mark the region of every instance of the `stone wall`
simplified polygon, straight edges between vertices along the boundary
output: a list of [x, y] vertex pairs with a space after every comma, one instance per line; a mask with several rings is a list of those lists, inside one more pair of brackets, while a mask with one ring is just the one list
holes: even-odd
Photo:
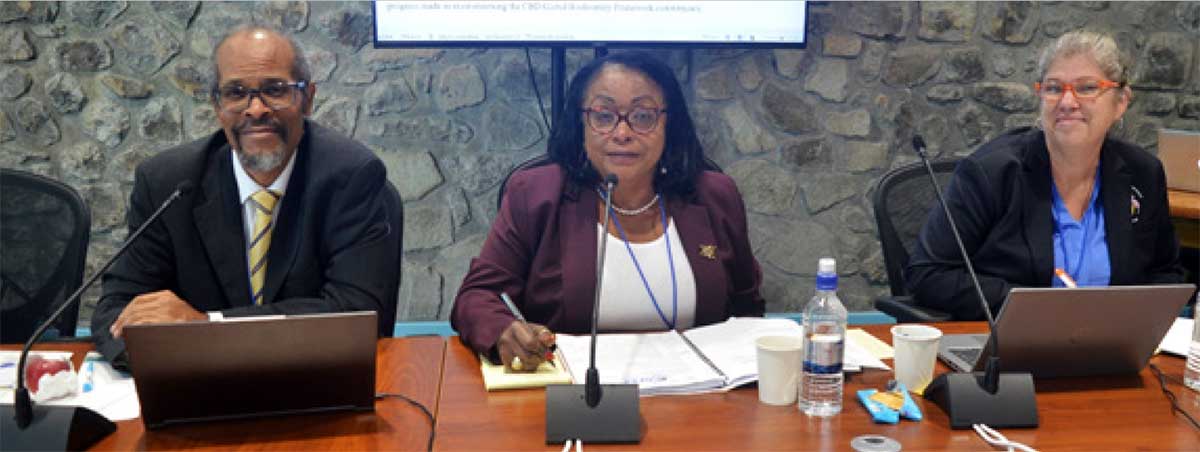
[[[229, 26], [252, 18], [295, 32], [309, 56], [319, 88], [315, 119], [354, 136], [377, 151], [406, 201], [405, 262], [399, 319], [445, 319], [470, 259], [478, 252], [493, 217], [499, 180], [515, 165], [544, 151], [546, 132], [528, 76], [524, 53], [518, 49], [372, 49], [370, 3], [298, 2], [241, 3], [117, 2], [0, 2], [0, 166], [21, 168], [58, 178], [77, 188], [92, 206], [93, 224], [89, 268], [98, 267], [125, 237], [124, 217], [134, 166], [148, 155], [217, 130], [212, 109], [203, 96], [214, 39]], [[817, 257], [838, 257], [842, 297], [853, 310], [870, 309], [872, 298], [887, 291], [869, 200], [874, 185], [887, 170], [915, 160], [906, 144], [912, 132], [922, 132], [934, 155], [961, 155], [1006, 129], [1033, 123], [1038, 103], [1032, 89], [1037, 49], [1068, 30], [1084, 27], [1111, 32], [1135, 60], [1134, 104], [1117, 133], [1153, 150], [1157, 127], [1200, 129], [1200, 3], [1045, 2], [1041, 3], [829, 3], [811, 7], [809, 45], [806, 50], [658, 50], [679, 74], [708, 153], [737, 180], [749, 210], [753, 244], [765, 274], [764, 291], [771, 311], [799, 311], [811, 294]], [[544, 96], [549, 83], [547, 50], [532, 50], [537, 82]], [[568, 51], [569, 72], [591, 56], [589, 50]]]

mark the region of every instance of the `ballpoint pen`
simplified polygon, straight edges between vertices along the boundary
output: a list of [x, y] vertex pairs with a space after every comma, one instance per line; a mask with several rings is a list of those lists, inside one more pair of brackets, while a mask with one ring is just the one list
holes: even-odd
[[[515, 317], [528, 327], [528, 322], [509, 296], [504, 291], [499, 296], [506, 306]], [[552, 343], [549, 347], [549, 351], [546, 352], [545, 357], [547, 361], [553, 361], [554, 353], [557, 345]], [[553, 332], [546, 331], [551, 335], [551, 339], [553, 339]]]
[[1077, 284], [1071, 276], [1067, 272], [1060, 268], [1056, 268], [1054, 271], [1055, 275], [1063, 282], [1065, 287], [1070, 288], [1076, 288]]

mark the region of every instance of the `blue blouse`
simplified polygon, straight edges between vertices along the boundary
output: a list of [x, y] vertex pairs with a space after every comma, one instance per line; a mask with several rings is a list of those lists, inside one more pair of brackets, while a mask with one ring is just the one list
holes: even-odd
[[[1100, 178], [1098, 168], [1094, 185], [1087, 207], [1079, 221], [1074, 220], [1056, 188], [1052, 183], [1054, 232], [1053, 240], [1054, 254], [1054, 266], [1067, 272], [1079, 286], [1106, 286], [1110, 284], [1111, 268], [1106, 237], [1103, 204], [1099, 202]], [[1052, 287], [1065, 287], [1065, 284], [1057, 277], [1051, 276]]]

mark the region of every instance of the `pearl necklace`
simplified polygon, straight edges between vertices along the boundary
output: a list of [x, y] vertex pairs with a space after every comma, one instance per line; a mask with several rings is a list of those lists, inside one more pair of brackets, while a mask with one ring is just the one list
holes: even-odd
[[[659, 194], [656, 193], [654, 197], [649, 202], [637, 209], [625, 209], [618, 206], [613, 202], [612, 205], [613, 210], [619, 214], [626, 216], [636, 216], [642, 214], [654, 205], [659, 199]], [[602, 200], [605, 199], [604, 192], [597, 188], [596, 187], [597, 192]]]

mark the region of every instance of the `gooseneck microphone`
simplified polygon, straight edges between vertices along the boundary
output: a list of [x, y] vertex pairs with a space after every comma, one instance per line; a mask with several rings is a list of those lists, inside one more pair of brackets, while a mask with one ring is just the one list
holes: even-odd
[[585, 390], [587, 406], [595, 408], [598, 404], [602, 395], [597, 369], [595, 363], [600, 296], [606, 252], [606, 246], [609, 235], [608, 230], [611, 222], [612, 204], [612, 195], [618, 180], [617, 175], [610, 173], [604, 180], [605, 191], [605, 203], [603, 227], [597, 253], [594, 299], [591, 323], [591, 334], [589, 366], [586, 372]]
[[926, 398], [932, 400], [946, 411], [952, 428], [961, 429], [971, 428], [972, 424], [986, 424], [993, 427], [1036, 427], [1038, 423], [1032, 376], [1028, 373], [1000, 372], [999, 339], [998, 329], [970, 258], [928, 158], [923, 137], [915, 134], [911, 142], [926, 170], [934, 189], [935, 195], [948, 223], [967, 271], [970, 276], [977, 299], [985, 315], [989, 330], [988, 344], [990, 351], [987, 355], [985, 369], [982, 373], [951, 372], [940, 375], [931, 382], [924, 392]]
[[129, 237], [109, 260], [55, 310], [35, 331], [25, 343], [18, 360], [16, 383], [13, 407], [3, 406], [0, 410], [0, 420], [3, 424], [3, 437], [0, 441], [3, 450], [82, 450], [116, 430], [115, 424], [97, 413], [82, 407], [60, 406], [41, 406], [36, 414], [26, 383], [24, 370], [30, 349], [51, 325], [71, 306], [80, 299], [82, 295], [144, 232], [152, 224], [178, 199], [189, 194], [194, 186], [190, 180], [179, 183], [169, 197]]
[[992, 393], [996, 392], [998, 368], [993, 369], [993, 365], [998, 363], [999, 358], [997, 326], [972, 264], [952, 215], [945, 200], [940, 186], [928, 158], [924, 141], [920, 135], [914, 135], [912, 142], [913, 147], [918, 154], [926, 169], [934, 189], [934, 192], [950, 226], [952, 234], [971, 280], [978, 300], [986, 318], [989, 328], [989, 344], [991, 349], [987, 364], [987, 369], [985, 381], [985, 388]]
[[591, 443], [638, 443], [641, 439], [641, 422], [638, 386], [634, 384], [615, 384], [601, 385], [595, 362], [600, 297], [609, 225], [611, 221], [613, 191], [618, 182], [617, 175], [611, 174], [604, 177], [603, 186], [604, 208], [603, 225], [598, 242], [594, 298], [591, 323], [591, 337], [589, 363], [584, 385], [547, 385], [546, 390], [546, 444], [560, 444], [570, 439], [576, 439]]

